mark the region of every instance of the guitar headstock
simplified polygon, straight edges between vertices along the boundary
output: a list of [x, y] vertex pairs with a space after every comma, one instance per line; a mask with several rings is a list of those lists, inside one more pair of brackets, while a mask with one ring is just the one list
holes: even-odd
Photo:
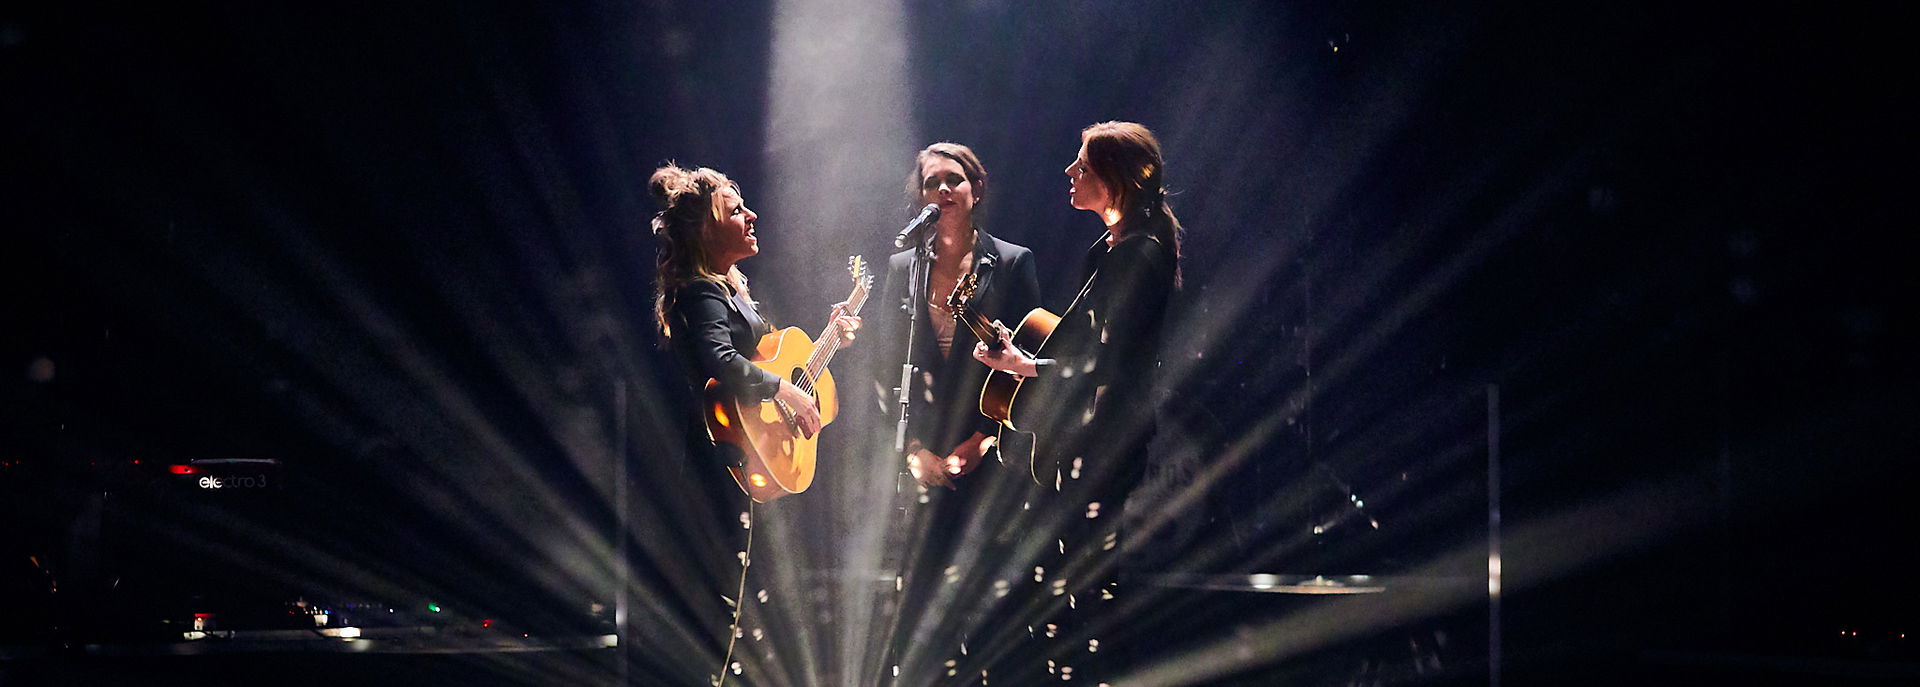
[[971, 301], [975, 296], [979, 287], [979, 278], [976, 272], [968, 272], [957, 281], [954, 289], [947, 300], [947, 308], [954, 321], [965, 326], [981, 341], [990, 342], [990, 346], [997, 347], [1002, 327], [996, 322], [990, 322], [971, 308]]
[[973, 292], [979, 291], [979, 275], [974, 272], [966, 272], [966, 276], [962, 276], [958, 282], [954, 282], [954, 292], [947, 295], [947, 306], [957, 310], [973, 301]]
[[956, 284], [947, 301], [947, 306], [957, 314], [963, 311], [969, 304], [978, 289], [978, 274], [973, 272], [967, 272]]
[[864, 258], [858, 255], [848, 257], [848, 270], [852, 281], [859, 291], [867, 291], [871, 289], [873, 278], [872, 274], [868, 271]]

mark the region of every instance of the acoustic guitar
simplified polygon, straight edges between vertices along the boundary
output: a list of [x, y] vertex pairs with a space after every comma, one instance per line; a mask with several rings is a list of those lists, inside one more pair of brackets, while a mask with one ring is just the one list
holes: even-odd
[[[706, 425], [716, 445], [740, 458], [740, 466], [728, 468], [736, 482], [754, 501], [762, 503], [809, 489], [815, 476], [818, 435], [803, 438], [792, 409], [780, 401], [742, 401], [718, 388], [718, 380], [709, 380], [705, 391]], [[812, 396], [820, 415], [822, 429], [838, 415], [838, 397], [828, 365], [849, 333], [832, 320], [819, 337], [811, 339], [798, 327], [772, 332], [759, 340], [753, 364], [789, 381]], [[844, 314], [857, 315], [869, 295], [872, 279], [861, 256], [848, 258], [853, 287]]]
[[[1044, 395], [1044, 389], [1035, 388], [1046, 384], [1038, 378], [1028, 379], [1008, 372], [993, 370], [982, 388], [979, 403], [980, 413], [1009, 429], [1031, 432], [1040, 422], [1038, 407], [1045, 404], [1021, 403], [1023, 399]], [[956, 285], [948, 300], [948, 308], [955, 320], [966, 327], [980, 340], [995, 349], [1002, 345], [1000, 334], [1006, 330], [1000, 323], [988, 320], [969, 306], [978, 288], [978, 275], [969, 272]], [[1044, 357], [1045, 343], [1060, 321], [1060, 317], [1042, 308], [1035, 308], [1025, 315], [1018, 328], [1011, 333], [1011, 341], [1016, 348], [1032, 357]]]

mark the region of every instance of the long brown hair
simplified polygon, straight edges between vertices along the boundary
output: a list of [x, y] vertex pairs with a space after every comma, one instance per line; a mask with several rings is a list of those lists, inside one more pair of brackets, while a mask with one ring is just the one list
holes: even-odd
[[658, 241], [655, 304], [657, 325], [664, 336], [672, 337], [668, 315], [673, 306], [671, 294], [692, 281], [708, 281], [720, 284], [732, 291], [745, 292], [746, 280], [735, 265], [724, 274], [716, 271], [706, 240], [706, 229], [722, 220], [724, 209], [721, 191], [731, 189], [738, 193], [738, 186], [721, 172], [705, 167], [687, 169], [670, 162], [654, 171], [649, 180], [651, 194], [662, 209], [651, 220], [651, 228]]
[[1122, 238], [1137, 231], [1145, 231], [1172, 250], [1175, 260], [1175, 286], [1180, 284], [1180, 244], [1184, 230], [1168, 204], [1163, 154], [1156, 137], [1147, 127], [1134, 122], [1110, 121], [1090, 125], [1081, 132], [1089, 169], [1113, 195], [1114, 206], [1122, 211]]

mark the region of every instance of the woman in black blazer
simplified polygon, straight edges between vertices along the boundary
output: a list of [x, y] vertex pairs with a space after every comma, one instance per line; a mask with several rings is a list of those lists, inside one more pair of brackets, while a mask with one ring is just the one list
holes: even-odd
[[[914, 251], [910, 249], [891, 255], [876, 326], [886, 343], [875, 349], [888, 359], [877, 373], [884, 386], [898, 384], [900, 338], [917, 308], [920, 312], [910, 357], [920, 374], [911, 381], [908, 438], [905, 460], [916, 481], [925, 486], [953, 486], [953, 478], [979, 467], [994, 445], [997, 425], [978, 412], [978, 396], [989, 370], [969, 356], [976, 339], [968, 328], [957, 325], [946, 304], [957, 283], [968, 274], [977, 275], [978, 287], [970, 306], [985, 317], [1016, 322], [1030, 310], [1040, 306], [1038, 280], [1031, 252], [1026, 248], [991, 236], [978, 225], [976, 209], [987, 196], [987, 172], [977, 155], [965, 145], [941, 142], [918, 152], [906, 186], [915, 208], [928, 203], [939, 205], [942, 214], [929, 238], [932, 258], [924, 274], [910, 274]], [[913, 299], [908, 285], [918, 281], [920, 299]], [[897, 413], [897, 402], [887, 406]]]
[[[689, 169], [670, 164], [653, 172], [649, 189], [662, 209], [650, 223], [658, 245], [655, 321], [677, 362], [693, 399], [699, 399], [709, 380], [718, 380], [721, 391], [746, 401], [780, 400], [793, 410], [800, 433], [810, 436], [819, 431], [822, 421], [811, 395], [791, 382], [751, 364], [760, 338], [773, 330], [760, 315], [737, 263], [758, 253], [757, 215], [745, 205], [738, 187], [723, 174], [708, 168]], [[739, 465], [739, 456], [727, 456], [712, 440], [697, 400], [685, 404], [685, 434], [694, 465], [680, 474], [693, 476], [692, 483], [675, 483], [658, 496], [663, 499], [692, 499], [691, 513], [702, 521], [679, 523], [674, 541], [693, 564], [655, 573], [667, 577], [691, 571], [692, 575], [675, 583], [682, 591], [677, 597], [692, 606], [679, 621], [708, 627], [702, 604], [721, 598], [734, 599], [726, 634], [712, 636], [721, 673], [727, 671], [734, 645], [731, 640], [743, 623], [740, 613], [748, 605], [738, 598], [745, 586], [750, 545], [751, 503], [720, 467]], [[859, 318], [837, 314], [844, 304], [834, 306], [839, 326], [850, 332], [860, 326]], [[731, 522], [736, 512], [748, 529]]]
[[[758, 253], [757, 214], [746, 206], [737, 186], [722, 173], [708, 168], [686, 169], [670, 164], [655, 171], [650, 180], [650, 190], [662, 209], [652, 221], [652, 228], [659, 241], [656, 306], [657, 323], [680, 366], [690, 390], [698, 397], [709, 379], [718, 380], [722, 389], [745, 401], [780, 400], [794, 411], [800, 431], [808, 437], [820, 430], [820, 416], [810, 394], [785, 379], [750, 364], [759, 339], [773, 329], [761, 318], [737, 263]], [[720, 459], [697, 409], [691, 409], [690, 443], [695, 452]], [[859, 327], [860, 318], [837, 315], [847, 332]]]
[[[918, 310], [910, 359], [918, 371], [910, 381], [908, 440], [904, 456], [889, 454], [892, 461], [902, 461], [921, 488], [897, 506], [905, 517], [895, 521], [902, 591], [886, 664], [899, 666], [902, 681], [926, 685], [949, 670], [942, 662], [966, 659], [966, 643], [996, 628], [983, 620], [995, 602], [992, 572], [968, 562], [1006, 559], [1001, 525], [1006, 507], [1016, 508], [1023, 489], [1024, 461], [1001, 468], [995, 454], [997, 425], [978, 411], [979, 394], [989, 371], [969, 354], [977, 340], [969, 329], [955, 321], [946, 304], [956, 285], [969, 274], [979, 281], [969, 306], [983, 316], [1016, 321], [1039, 304], [1038, 277], [1030, 250], [994, 237], [979, 226], [977, 209], [987, 195], [987, 171], [974, 152], [962, 144], [932, 144], [916, 155], [905, 186], [912, 208], [935, 203], [942, 213], [926, 240], [931, 259], [915, 271], [913, 249], [891, 255], [867, 351], [877, 359], [875, 374], [883, 389], [899, 384], [904, 333]], [[894, 424], [889, 423], [883, 440], [891, 450]], [[898, 399], [888, 398], [887, 410], [898, 413]]]
[[1178, 288], [1181, 227], [1166, 201], [1164, 160], [1157, 139], [1146, 127], [1130, 122], [1104, 122], [1084, 128], [1076, 160], [1067, 167], [1072, 207], [1094, 213], [1106, 228], [1086, 252], [1081, 293], [1064, 312], [1039, 361], [1008, 345], [994, 350], [977, 344], [974, 357], [992, 368], [1040, 380], [1040, 401], [1017, 396], [1016, 403], [1036, 403], [1050, 419], [1039, 423], [1036, 439], [1036, 477], [1056, 494], [1034, 507], [1046, 511], [1055, 543], [1032, 562], [1037, 577], [1060, 594], [1032, 625], [1044, 664], [1037, 660], [1017, 667], [1012, 681], [1055, 679], [1057, 672], [1091, 684], [1110, 680], [1125, 668], [1129, 636], [1113, 612], [1123, 594], [1117, 562], [1125, 541], [1120, 525], [1123, 504], [1144, 473], [1155, 426], [1154, 378], [1166, 307]]

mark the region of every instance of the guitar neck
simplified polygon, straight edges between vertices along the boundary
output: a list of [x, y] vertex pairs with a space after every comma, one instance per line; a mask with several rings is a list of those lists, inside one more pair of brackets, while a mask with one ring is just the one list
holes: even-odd
[[[807, 369], [810, 377], [817, 378], [824, 372], [833, 357], [844, 341], [845, 332], [836, 319], [828, 323], [820, 336], [816, 338], [813, 353], [809, 356]], [[861, 311], [868, 294], [868, 289], [857, 283], [847, 300], [848, 306], [845, 315], [856, 315]]]
[[997, 349], [1000, 344], [999, 336], [989, 321], [971, 309], [970, 305], [962, 304], [952, 305], [953, 316], [970, 330], [979, 341], [986, 342], [990, 349]]

